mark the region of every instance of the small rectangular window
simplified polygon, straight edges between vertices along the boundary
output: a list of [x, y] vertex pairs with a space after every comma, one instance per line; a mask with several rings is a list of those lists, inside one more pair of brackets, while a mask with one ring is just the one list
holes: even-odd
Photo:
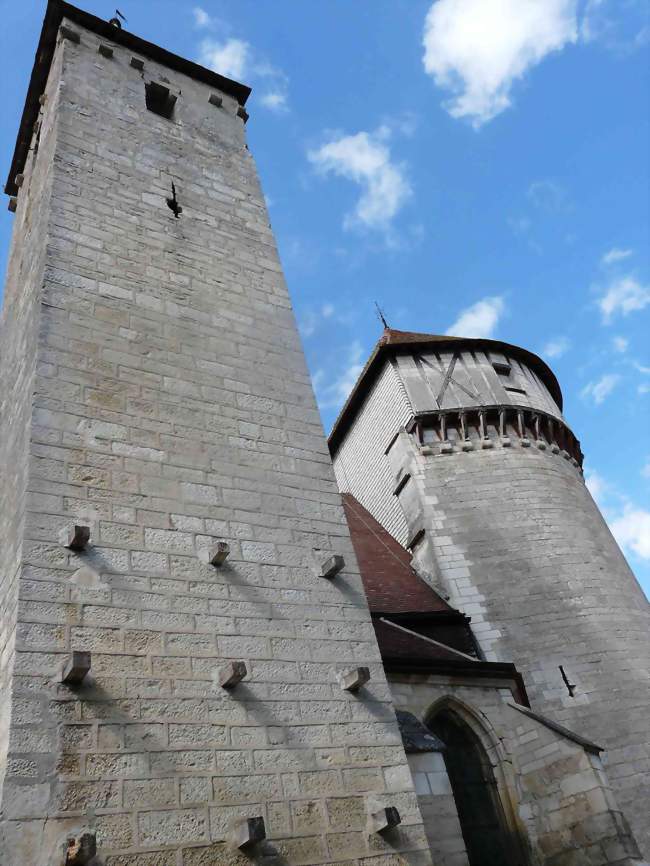
[[513, 373], [511, 364], [506, 360], [502, 361], [493, 361], [492, 365], [499, 378], [500, 381], [506, 391], [519, 394], [526, 394], [525, 389], [521, 385], [517, 378]]
[[145, 96], [147, 109], [167, 119], [171, 119], [176, 101], [176, 95], [170, 92], [170, 88], [157, 82], [150, 81], [145, 84]]

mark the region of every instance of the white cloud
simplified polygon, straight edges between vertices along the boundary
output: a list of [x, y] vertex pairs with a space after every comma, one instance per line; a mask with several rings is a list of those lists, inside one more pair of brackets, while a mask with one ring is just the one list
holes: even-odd
[[462, 311], [457, 319], [446, 332], [449, 335], [479, 338], [488, 338], [492, 336], [501, 317], [505, 310], [505, 304], [503, 298], [499, 296], [485, 298]]
[[347, 398], [355, 384], [364, 366], [363, 362], [364, 352], [361, 343], [355, 339], [348, 349], [345, 366], [333, 380], [322, 370], [317, 371], [313, 381], [320, 409], [333, 408], [339, 408]]
[[331, 173], [352, 181], [361, 187], [361, 194], [352, 213], [345, 216], [344, 228], [358, 227], [386, 230], [412, 193], [406, 174], [404, 165], [393, 162], [387, 141], [391, 134], [387, 126], [382, 126], [375, 132], [365, 132], [334, 138], [319, 148], [308, 152], [308, 160], [323, 174]]
[[[619, 545], [626, 553], [630, 553], [642, 559], [650, 559], [650, 511], [638, 506], [594, 470], [586, 472], [585, 483], [599, 507]], [[650, 459], [641, 473], [650, 478]]]
[[192, 9], [192, 13], [194, 17], [195, 26], [200, 29], [212, 27], [213, 23], [211, 16], [201, 7], [197, 6]]
[[629, 341], [627, 338], [620, 336], [616, 336], [612, 338], [612, 342], [615, 350], [620, 353], [623, 353], [627, 351], [629, 345]]
[[641, 384], [637, 386], [637, 391], [640, 395], [644, 395], [650, 393], [650, 384]]
[[605, 495], [609, 489], [609, 486], [603, 477], [595, 471], [592, 470], [585, 474], [585, 483], [593, 498], [599, 505], [603, 502]]
[[632, 552], [642, 559], [650, 559], [650, 511], [645, 510], [627, 503], [622, 514], [610, 523], [610, 528], [618, 543], [624, 550]]
[[299, 330], [304, 339], [313, 335], [323, 323], [324, 321], [332, 319], [338, 323], [343, 324], [349, 324], [350, 318], [348, 313], [338, 313], [336, 307], [330, 303], [325, 303], [317, 310], [306, 310], [299, 318]]
[[650, 303], [650, 286], [642, 285], [635, 277], [627, 276], [613, 280], [598, 302], [605, 322], [609, 322], [614, 314], [619, 313], [625, 316], [631, 312], [643, 309]]
[[614, 247], [606, 252], [601, 259], [601, 264], [605, 265], [609, 265], [625, 259], [632, 255], [633, 251], [632, 249], [623, 249]]
[[262, 105], [272, 111], [279, 113], [284, 113], [288, 112], [288, 97], [286, 91], [278, 89], [276, 90], [271, 90], [261, 95], [259, 100]]
[[[230, 38], [223, 40], [216, 40], [212, 38], [205, 38], [199, 46], [199, 63], [226, 77], [241, 81], [260, 81], [266, 89], [258, 99], [258, 104], [275, 113], [285, 113], [289, 111], [288, 98], [288, 78], [283, 72], [257, 56], [249, 42], [238, 38]], [[204, 26], [212, 26], [212, 20]], [[199, 18], [194, 11], [197, 22]]]
[[565, 337], [558, 337], [546, 343], [542, 350], [542, 354], [550, 358], [557, 358], [562, 356], [570, 347], [570, 341]]
[[647, 7], [646, 0], [628, 0], [624, 5], [625, 15], [618, 14], [623, 4], [618, 0], [586, 0], [580, 28], [580, 38], [587, 43], [598, 40], [610, 50], [622, 55], [628, 55], [647, 43], [650, 36], [650, 28], [647, 23]]
[[619, 383], [621, 376], [617, 374], [605, 374], [598, 380], [587, 384], [581, 391], [581, 396], [585, 399], [592, 399], [595, 405], [601, 405], [607, 397]]
[[242, 39], [230, 38], [223, 42], [210, 39], [206, 39], [201, 43], [199, 56], [201, 64], [228, 78], [242, 80], [246, 77], [251, 57], [251, 45]]
[[468, 117], [476, 128], [492, 119], [511, 104], [510, 94], [514, 83], [549, 53], [577, 40], [576, 0], [438, 0], [432, 4], [426, 17], [424, 32], [424, 68], [434, 79], [437, 85], [452, 92], [453, 97], [446, 107], [453, 117]]
[[646, 478], [650, 478], [650, 457], [646, 462], [641, 472], [642, 476]]

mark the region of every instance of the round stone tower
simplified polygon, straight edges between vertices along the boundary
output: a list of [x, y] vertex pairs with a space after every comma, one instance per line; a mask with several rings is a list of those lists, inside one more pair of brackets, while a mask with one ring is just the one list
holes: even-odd
[[415, 566], [450, 597], [453, 605], [472, 617], [474, 631], [487, 660], [514, 662], [522, 672], [533, 709], [604, 746], [609, 778], [645, 855], [650, 856], [650, 833], [647, 821], [650, 786], [650, 606], [584, 483], [580, 444], [562, 416], [562, 394], [554, 374], [540, 358], [519, 347], [484, 339], [463, 339], [385, 330], [329, 437], [340, 488], [353, 494], [413, 554]]

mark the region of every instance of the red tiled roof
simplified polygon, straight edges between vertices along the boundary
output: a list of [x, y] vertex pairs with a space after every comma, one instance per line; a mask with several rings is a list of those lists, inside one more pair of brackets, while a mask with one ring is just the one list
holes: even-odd
[[373, 618], [373, 625], [383, 659], [408, 662], [419, 661], [455, 661], [462, 660], [462, 656], [417, 636], [409, 633], [381, 619]]
[[458, 341], [463, 342], [464, 338], [445, 335], [436, 335], [417, 332], [409, 332], [386, 328], [383, 333], [379, 341], [379, 345], [395, 345], [411, 343], [421, 343], [444, 342], [446, 343]]
[[453, 608], [416, 574], [411, 565], [411, 556], [357, 500], [351, 493], [343, 493], [343, 501], [355, 552], [359, 565], [370, 610], [387, 614], [437, 612], [453, 612]]

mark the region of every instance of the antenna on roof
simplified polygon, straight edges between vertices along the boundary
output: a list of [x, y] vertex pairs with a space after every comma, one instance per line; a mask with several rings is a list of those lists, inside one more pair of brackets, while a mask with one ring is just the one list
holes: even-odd
[[120, 19], [126, 23], [128, 21], [125, 17], [120, 11], [119, 9], [115, 9], [115, 17], [111, 18], [109, 23], [118, 28], [121, 29], [121, 23]]
[[387, 322], [383, 311], [376, 301], [374, 301], [378, 317], [385, 329], [389, 329], [389, 326]]

